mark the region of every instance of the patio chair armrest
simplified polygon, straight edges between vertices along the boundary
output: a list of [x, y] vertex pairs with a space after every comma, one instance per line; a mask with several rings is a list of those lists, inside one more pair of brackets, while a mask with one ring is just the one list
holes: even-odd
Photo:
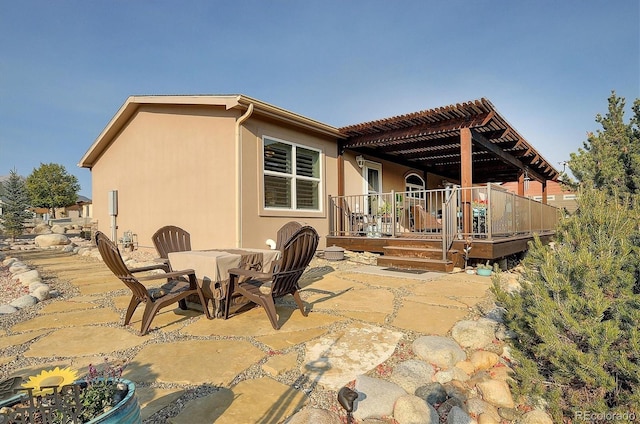
[[188, 276], [195, 275], [195, 271], [192, 269], [188, 269], [184, 270], [169, 272], [163, 274], [155, 274], [147, 276], [139, 277], [138, 280], [143, 281], [147, 281], [161, 279], [166, 279], [179, 277], [184, 276]]
[[160, 269], [166, 271], [164, 272], [169, 272], [169, 268], [167, 264], [163, 263], [159, 263], [159, 264], [150, 265], [142, 267], [132, 268], [128, 270], [132, 273], [142, 272]]
[[229, 275], [243, 276], [257, 279], [261, 280], [262, 279], [268, 279], [272, 278], [273, 274], [269, 272], [267, 273], [258, 271], [251, 269], [237, 268], [233, 268], [228, 271]]

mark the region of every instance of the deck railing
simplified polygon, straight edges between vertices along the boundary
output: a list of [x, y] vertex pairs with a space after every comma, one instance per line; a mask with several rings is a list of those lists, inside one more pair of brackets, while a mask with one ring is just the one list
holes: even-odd
[[529, 235], [554, 231], [559, 217], [559, 212], [557, 208], [507, 191], [495, 185], [490, 185], [468, 188], [454, 187], [447, 189], [395, 192], [364, 195], [329, 196], [330, 236], [404, 237], [443, 237], [443, 246], [447, 244], [446, 251], [454, 239], [489, 239], [519, 235]]

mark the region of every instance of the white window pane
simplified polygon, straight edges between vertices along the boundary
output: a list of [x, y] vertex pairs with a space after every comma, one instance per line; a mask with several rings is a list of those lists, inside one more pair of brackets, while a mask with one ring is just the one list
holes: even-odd
[[264, 146], [264, 170], [284, 173], [291, 174], [292, 170], [292, 146], [272, 140], [265, 139]]
[[301, 176], [318, 178], [320, 177], [319, 166], [319, 152], [297, 147], [296, 152], [296, 175]]
[[291, 180], [287, 178], [264, 175], [264, 182], [265, 207], [291, 208]]
[[296, 182], [296, 200], [298, 209], [304, 209], [319, 210], [318, 181], [298, 180]]

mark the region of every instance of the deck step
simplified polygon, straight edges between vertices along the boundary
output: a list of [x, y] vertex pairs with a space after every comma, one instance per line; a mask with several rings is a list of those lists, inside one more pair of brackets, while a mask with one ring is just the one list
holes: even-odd
[[377, 260], [377, 265], [381, 266], [405, 269], [419, 269], [440, 272], [452, 272], [454, 265], [452, 261], [445, 261], [441, 259], [434, 259], [386, 255], [382, 255]]
[[[442, 248], [425, 247], [407, 246], [384, 246], [384, 255], [389, 255], [403, 257], [408, 257], [430, 259], [442, 259]], [[448, 252], [448, 259], [452, 260], [452, 255], [457, 255], [457, 250], [452, 250]]]

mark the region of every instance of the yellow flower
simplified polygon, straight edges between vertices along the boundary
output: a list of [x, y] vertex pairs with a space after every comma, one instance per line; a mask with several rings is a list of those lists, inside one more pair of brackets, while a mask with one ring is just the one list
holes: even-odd
[[[52, 370], [42, 370], [37, 376], [30, 376], [28, 381], [21, 386], [25, 388], [33, 388], [33, 395], [40, 395], [53, 393], [53, 389], [52, 386], [62, 387], [64, 385], [70, 384], [76, 381], [78, 377], [77, 375], [77, 371], [70, 368], [61, 368], [57, 367]], [[42, 387], [51, 387], [46, 389]]]

